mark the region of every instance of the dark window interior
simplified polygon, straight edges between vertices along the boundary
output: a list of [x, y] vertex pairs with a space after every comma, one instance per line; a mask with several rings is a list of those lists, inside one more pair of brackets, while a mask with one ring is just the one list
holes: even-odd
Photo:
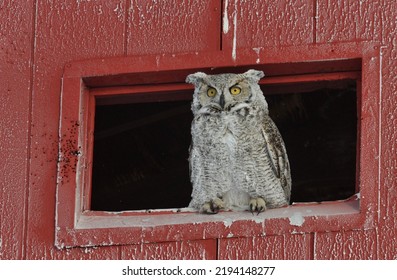
[[190, 101], [179, 101], [175, 102], [139, 103], [121, 105], [97, 106], [95, 119], [94, 154], [91, 209], [112, 211], [129, 210], [175, 208], [186, 207], [189, 202], [191, 191], [189, 176], [188, 153], [190, 138], [190, 126], [192, 119], [190, 108]]
[[[94, 158], [92, 174], [91, 210], [119, 211], [126, 210], [159, 209], [186, 207], [190, 201], [191, 187], [189, 176], [188, 151], [191, 137], [190, 130], [192, 115], [190, 108], [190, 100], [176, 101], [111, 105], [97, 105], [95, 114]], [[342, 87], [326, 86], [309, 87], [296, 85], [281, 92], [273, 87], [263, 86], [271, 116], [276, 123], [285, 141], [290, 162], [292, 175], [292, 195], [291, 202], [315, 202], [345, 199], [356, 193], [357, 102], [356, 81], [345, 81]]]
[[339, 200], [348, 198], [356, 192], [356, 156], [357, 134], [357, 101], [355, 84], [342, 89], [323, 88], [310, 92], [273, 95], [267, 96], [270, 114], [280, 130], [286, 145], [291, 168], [292, 182], [292, 191], [291, 202], [315, 202]]

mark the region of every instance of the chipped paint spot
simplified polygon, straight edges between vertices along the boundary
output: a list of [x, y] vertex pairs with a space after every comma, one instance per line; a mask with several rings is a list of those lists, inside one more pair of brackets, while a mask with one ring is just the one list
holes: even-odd
[[159, 67], [160, 65], [160, 58], [161, 60], [160, 56], [156, 56], [156, 66]]
[[253, 49], [257, 55], [256, 64], [259, 64], [260, 62], [260, 52], [262, 48], [260, 47], [256, 47], [258, 48], [253, 48]]
[[119, 21], [123, 22], [124, 20], [124, 15], [125, 13], [122, 6], [122, 3], [117, 3], [115, 9], [113, 9], [113, 11], [116, 15]]
[[300, 212], [296, 212], [290, 217], [289, 218], [290, 224], [296, 226], [302, 226], [304, 222], [304, 219], [301, 213]]
[[236, 0], [235, 3], [233, 16], [233, 20], [234, 30], [233, 37], [232, 54], [232, 58], [235, 62], [237, 54], [237, 52], [236, 54], [237, 32], [237, 8], [238, 0]]
[[264, 220], [259, 214], [258, 216], [254, 216], [252, 220], [253, 221], [258, 224], [260, 224], [264, 222]]
[[233, 220], [228, 218], [226, 220], [225, 218], [224, 224], [226, 227], [230, 227], [233, 223]]
[[227, 12], [228, 6], [228, 0], [226, 0], [225, 3], [223, 18], [223, 33], [226, 34], [228, 33], [229, 29], [228, 10]]

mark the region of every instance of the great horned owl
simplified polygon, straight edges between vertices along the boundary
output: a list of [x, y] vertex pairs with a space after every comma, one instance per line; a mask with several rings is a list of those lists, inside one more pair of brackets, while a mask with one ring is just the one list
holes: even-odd
[[260, 88], [258, 82], [264, 75], [263, 71], [250, 70], [242, 74], [227, 74], [209, 75], [199, 72], [187, 76], [186, 82], [194, 84], [195, 88], [193, 96], [192, 109], [194, 117], [191, 128], [192, 138], [189, 161], [190, 165], [190, 175], [193, 188], [191, 201], [189, 207], [200, 209], [201, 213], [216, 214], [220, 209], [231, 210], [249, 210], [258, 214], [268, 208], [274, 208], [288, 205], [291, 191], [291, 181], [290, 168], [285, 146], [281, 136], [275, 124], [269, 116], [268, 105]]

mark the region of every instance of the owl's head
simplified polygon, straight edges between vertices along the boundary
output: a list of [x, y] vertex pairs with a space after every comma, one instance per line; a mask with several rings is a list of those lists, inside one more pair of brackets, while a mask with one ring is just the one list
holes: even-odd
[[200, 113], [209, 114], [224, 112], [232, 112], [251, 105], [252, 103], [256, 102], [267, 111], [267, 104], [260, 88], [258, 82], [264, 75], [263, 71], [249, 70], [247, 72], [240, 74], [226, 74], [208, 75], [202, 72], [198, 72], [187, 76], [186, 82], [194, 85], [195, 89], [193, 98], [192, 109], [194, 114]]

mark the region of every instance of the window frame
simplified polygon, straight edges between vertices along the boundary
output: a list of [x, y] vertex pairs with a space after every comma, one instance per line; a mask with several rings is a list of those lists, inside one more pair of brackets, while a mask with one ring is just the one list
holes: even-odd
[[[56, 209], [55, 246], [59, 248], [129, 244], [186, 240], [273, 235], [375, 228], [377, 218], [380, 162], [380, 143], [381, 47], [376, 44], [363, 42], [316, 45], [238, 49], [235, 59], [231, 52], [225, 51], [179, 54], [168, 54], [110, 58], [73, 62], [66, 65], [62, 80], [59, 140], [59, 152]], [[186, 75], [196, 71], [228, 71], [238, 72], [239, 68], [262, 68], [268, 76], [260, 82], [271, 85], [301, 83], [316, 81], [329, 82], [345, 79], [357, 80], [358, 125], [357, 160], [357, 187], [360, 191], [360, 195], [347, 200], [318, 203], [302, 203], [278, 209], [271, 209], [257, 216], [247, 212], [223, 212], [216, 215], [203, 215], [186, 208], [165, 210], [111, 212], [90, 210], [91, 171], [92, 165], [95, 101], [98, 97], [112, 95], [117, 103], [136, 94], [147, 94], [148, 98], [182, 98], [182, 93], [194, 87], [183, 82]]]

